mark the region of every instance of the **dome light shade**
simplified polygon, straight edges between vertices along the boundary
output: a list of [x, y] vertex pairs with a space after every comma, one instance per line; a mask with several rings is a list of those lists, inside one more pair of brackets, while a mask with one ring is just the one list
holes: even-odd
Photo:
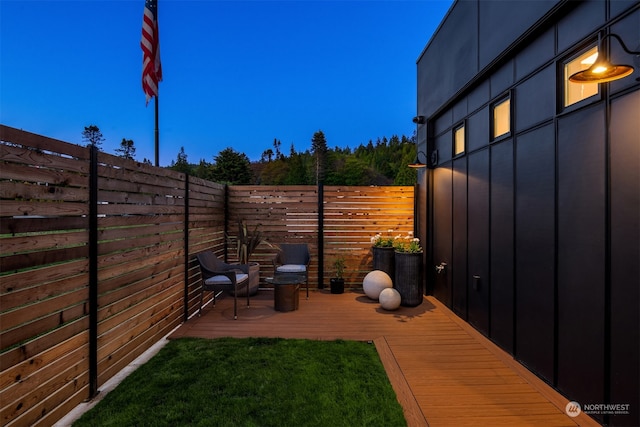
[[634, 69], [632, 66], [626, 65], [614, 65], [606, 61], [598, 61], [588, 68], [588, 69], [575, 73], [569, 77], [569, 81], [576, 83], [601, 83], [621, 79], [633, 73]]
[[569, 81], [576, 83], [602, 83], [620, 79], [626, 77], [634, 72], [634, 68], [629, 65], [622, 65], [612, 64], [604, 57], [601, 58], [603, 50], [604, 40], [609, 37], [613, 37], [618, 41], [625, 52], [631, 55], [640, 55], [640, 52], [630, 51], [619, 36], [612, 33], [604, 36], [599, 40], [598, 47], [598, 51], [599, 55], [596, 61], [587, 69], [573, 74], [569, 77]]

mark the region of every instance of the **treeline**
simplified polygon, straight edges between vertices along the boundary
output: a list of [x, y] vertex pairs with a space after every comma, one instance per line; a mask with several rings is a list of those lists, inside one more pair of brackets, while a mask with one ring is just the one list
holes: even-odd
[[[288, 156], [281, 151], [281, 142], [274, 138], [273, 147], [264, 151], [259, 161], [252, 163], [244, 153], [240, 153], [231, 148], [226, 148], [216, 155], [212, 164], [202, 159], [199, 164], [189, 163], [183, 146], [169, 168], [187, 174], [216, 182], [234, 184], [279, 185], [314, 185], [321, 181], [327, 185], [413, 185], [416, 180], [416, 171], [406, 166], [416, 159], [415, 137], [397, 136], [378, 138], [375, 143], [371, 140], [365, 145], [361, 144], [355, 149], [337, 147], [329, 149], [323, 132], [319, 130], [313, 134], [311, 149], [303, 152], [297, 152], [292, 143]], [[84, 142], [95, 145], [100, 149], [104, 138], [98, 126], [91, 125], [84, 128], [82, 136]], [[115, 151], [118, 156], [135, 161], [135, 146], [133, 140], [122, 138], [120, 145]], [[144, 159], [144, 163], [152, 164], [149, 160]]]
[[223, 149], [211, 163], [201, 160], [199, 164], [189, 164], [183, 147], [175, 160], [169, 168], [208, 180], [233, 184], [280, 185], [315, 185], [319, 180], [328, 185], [412, 185], [416, 182], [416, 171], [408, 167], [416, 158], [416, 149], [414, 137], [396, 136], [369, 141], [366, 145], [361, 144], [355, 149], [336, 147], [332, 149], [326, 147], [326, 141], [321, 130], [314, 134], [311, 149], [303, 152], [297, 152], [292, 145], [288, 155], [280, 152], [280, 140], [274, 140], [274, 149], [265, 150], [260, 161], [250, 162], [247, 156], [230, 148]]

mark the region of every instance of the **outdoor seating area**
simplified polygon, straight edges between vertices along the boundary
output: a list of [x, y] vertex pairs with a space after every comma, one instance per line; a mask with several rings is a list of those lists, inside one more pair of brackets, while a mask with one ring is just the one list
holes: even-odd
[[301, 276], [301, 280], [306, 284], [306, 297], [309, 298], [308, 270], [311, 259], [309, 248], [307, 244], [293, 243], [284, 243], [278, 245], [278, 251], [276, 256], [273, 260], [274, 274], [275, 277], [285, 275], [296, 275]]
[[299, 310], [284, 312], [274, 310], [273, 289], [262, 289], [253, 299], [250, 307], [241, 306], [238, 310], [238, 319], [234, 321], [233, 299], [225, 295], [217, 303], [216, 308], [205, 306], [200, 317], [193, 317], [172, 333], [168, 339], [183, 337], [213, 338], [224, 337], [271, 337], [328, 340], [338, 339], [368, 341], [375, 345], [410, 426], [446, 426], [485, 425], [536, 426], [543, 425], [566, 426], [593, 426], [598, 425], [593, 419], [583, 414], [571, 419], [565, 412], [566, 399], [518, 363], [510, 356], [454, 314], [433, 297], [425, 297], [423, 303], [415, 307], [402, 307], [394, 311], [386, 311], [375, 301], [367, 297], [362, 290], [353, 290], [340, 294], [332, 294], [327, 290], [313, 290], [309, 299], [301, 299]]
[[237, 319], [237, 299], [240, 289], [244, 286], [248, 307], [250, 303], [249, 280], [250, 273], [248, 264], [229, 264], [222, 261], [211, 251], [206, 251], [196, 255], [199, 265], [201, 274], [202, 282], [200, 293], [199, 315], [201, 314], [204, 296], [204, 291], [212, 291], [213, 295], [213, 304], [215, 307], [216, 299], [216, 291], [224, 289], [232, 292], [234, 301], [234, 319]]

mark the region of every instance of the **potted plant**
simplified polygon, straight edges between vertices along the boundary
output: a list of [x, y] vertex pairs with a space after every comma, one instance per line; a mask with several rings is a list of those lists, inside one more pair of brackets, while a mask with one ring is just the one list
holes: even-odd
[[340, 294], [344, 292], [344, 280], [343, 275], [345, 267], [345, 258], [342, 256], [338, 256], [333, 260], [333, 264], [335, 276], [330, 279], [330, 286], [332, 294]]
[[402, 306], [416, 306], [421, 304], [423, 300], [422, 271], [422, 266], [423, 250], [418, 239], [410, 232], [406, 237], [398, 236], [394, 239], [393, 246], [395, 250], [395, 269], [394, 288], [400, 293]]
[[[236, 250], [236, 255], [240, 264], [249, 264], [249, 282], [248, 287], [250, 295], [254, 295], [258, 291], [260, 279], [259, 270], [260, 267], [258, 263], [250, 263], [249, 260], [251, 255], [258, 245], [263, 242], [267, 243], [264, 239], [262, 234], [258, 229], [258, 224], [251, 230], [247, 225], [244, 220], [238, 220], [238, 232], [235, 238]], [[238, 290], [238, 296], [246, 296], [245, 289]]]
[[388, 274], [391, 279], [394, 280], [395, 272], [394, 247], [393, 248], [394, 238], [392, 234], [394, 230], [389, 228], [386, 235], [379, 233], [372, 237], [371, 240], [373, 256], [373, 270], [381, 270]]

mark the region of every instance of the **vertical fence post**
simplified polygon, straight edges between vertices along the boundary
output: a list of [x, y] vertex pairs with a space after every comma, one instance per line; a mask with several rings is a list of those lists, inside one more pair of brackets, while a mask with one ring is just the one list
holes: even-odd
[[224, 190], [224, 207], [223, 230], [223, 239], [224, 261], [228, 263], [228, 255], [227, 257], [228, 249], [228, 244], [227, 240], [228, 232], [229, 205], [229, 185], [225, 183]]
[[184, 264], [184, 298], [183, 321], [186, 322], [189, 316], [188, 296], [189, 278], [189, 261], [190, 257], [189, 236], [189, 217], [190, 213], [189, 208], [189, 174], [185, 174], [184, 212], [184, 257], [185, 255]]
[[98, 150], [96, 144], [90, 144], [89, 184], [89, 282], [89, 364], [89, 400], [97, 395], [98, 391], [98, 386], [97, 335], [98, 279], [98, 166]]
[[318, 289], [324, 289], [324, 267], [324, 225], [323, 221], [324, 215], [324, 185], [321, 180], [318, 184], [318, 235], [317, 239], [318, 245]]

